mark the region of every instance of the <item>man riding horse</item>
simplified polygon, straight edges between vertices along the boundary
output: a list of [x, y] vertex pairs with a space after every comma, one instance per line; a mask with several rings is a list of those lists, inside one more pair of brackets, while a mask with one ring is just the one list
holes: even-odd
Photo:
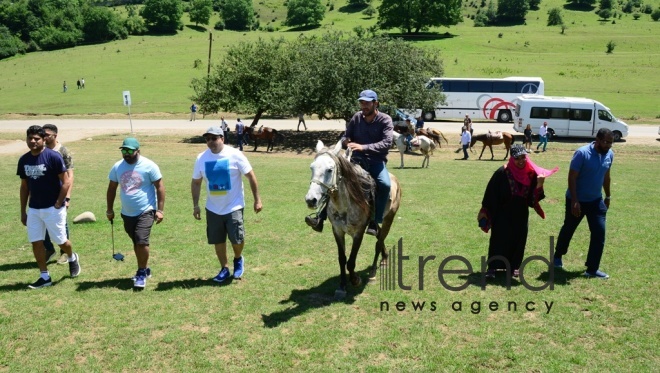
[[[391, 183], [388, 171], [386, 167], [388, 151], [392, 143], [393, 124], [390, 116], [378, 110], [379, 103], [376, 92], [369, 90], [363, 90], [359, 96], [360, 111], [355, 114], [349, 122], [344, 136], [342, 140], [344, 146], [353, 150], [351, 161], [358, 164], [369, 173], [376, 183], [375, 204], [375, 210], [366, 232], [368, 235], [378, 236], [379, 226], [383, 221], [384, 211], [389, 198]], [[316, 231], [321, 232], [323, 228], [323, 223], [327, 216], [326, 207], [315, 217], [307, 216], [304, 222]]]

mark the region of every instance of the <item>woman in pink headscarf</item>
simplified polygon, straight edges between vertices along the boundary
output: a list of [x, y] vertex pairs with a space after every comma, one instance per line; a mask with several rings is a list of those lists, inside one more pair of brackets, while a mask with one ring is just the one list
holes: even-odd
[[522, 145], [516, 144], [511, 147], [510, 152], [511, 156], [508, 163], [498, 169], [491, 178], [486, 189], [482, 202], [482, 207], [477, 218], [482, 231], [487, 232], [492, 229], [488, 253], [488, 267], [487, 278], [493, 278], [497, 270], [507, 269], [506, 264], [503, 260], [493, 257], [500, 256], [507, 260], [515, 278], [519, 276], [519, 269], [523, 259], [528, 232], [529, 207], [534, 208], [538, 215], [545, 219], [545, 215], [538, 202], [545, 197], [543, 187], [545, 178], [558, 171], [558, 166], [551, 170], [544, 169], [536, 165], [529, 159], [527, 151]]

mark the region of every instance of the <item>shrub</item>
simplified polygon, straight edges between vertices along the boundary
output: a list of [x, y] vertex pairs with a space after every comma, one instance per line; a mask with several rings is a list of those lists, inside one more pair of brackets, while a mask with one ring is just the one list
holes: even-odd
[[633, 16], [634, 20], [638, 20], [641, 16], [641, 14], [639, 13], [634, 13]]
[[213, 29], [221, 31], [225, 29], [225, 25], [223, 21], [221, 20], [217, 22], [216, 22]]
[[597, 13], [600, 18], [606, 20], [610, 18], [612, 13], [610, 9], [602, 9]]
[[643, 13], [647, 14], [651, 14], [653, 12], [653, 8], [651, 4], [646, 4], [642, 9]]
[[606, 46], [607, 50], [606, 53], [610, 54], [613, 53], [614, 48], [616, 47], [616, 43], [614, 41], [610, 40], [607, 44]]
[[657, 9], [651, 13], [651, 18], [655, 21], [656, 21], [660, 20], [660, 8]]
[[547, 25], [550, 26], [562, 25], [563, 24], [563, 20], [561, 14], [561, 9], [556, 7], [551, 9], [548, 12], [548, 18]]

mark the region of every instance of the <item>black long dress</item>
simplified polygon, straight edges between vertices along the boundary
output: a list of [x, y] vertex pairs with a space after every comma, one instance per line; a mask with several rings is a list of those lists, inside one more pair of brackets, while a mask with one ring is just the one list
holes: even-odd
[[[543, 188], [536, 189], [537, 180], [534, 176], [531, 185], [527, 187], [515, 181], [512, 175], [504, 167], [500, 167], [491, 178], [487, 186], [482, 202], [482, 208], [487, 211], [492, 229], [491, 234], [488, 253], [488, 259], [500, 255], [509, 260], [511, 270], [518, 269], [523, 259], [528, 232], [529, 207], [533, 207], [536, 203], [544, 198]], [[495, 260], [488, 264], [490, 270], [506, 269], [505, 263], [501, 260]]]

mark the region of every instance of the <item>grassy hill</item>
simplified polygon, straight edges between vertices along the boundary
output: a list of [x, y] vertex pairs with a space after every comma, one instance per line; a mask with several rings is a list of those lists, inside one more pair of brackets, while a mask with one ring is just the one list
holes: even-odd
[[[286, 15], [286, 9], [281, 0], [254, 1], [261, 27], [272, 26], [274, 32], [250, 32], [216, 31], [210, 26], [206, 29], [189, 24], [188, 15], [184, 14], [185, 29], [174, 36], [138, 36], [106, 44], [83, 46], [65, 50], [33, 53], [0, 61], [0, 70], [3, 78], [0, 82], [0, 116], [6, 117], [18, 114], [84, 115], [91, 114], [126, 113], [121, 100], [121, 91], [130, 90], [133, 102], [132, 113], [145, 116], [179, 115], [187, 112], [192, 91], [189, 85], [190, 79], [206, 75], [209, 49], [209, 31], [213, 31], [212, 63], [217, 62], [228, 47], [235, 43], [273, 37], [293, 38], [302, 33], [317, 34], [333, 30], [350, 31], [356, 26], [371, 27], [377, 18], [369, 18], [347, 7], [345, 1], [336, 1], [319, 28], [307, 31], [293, 30], [282, 25]], [[565, 5], [561, 0], [543, 0], [538, 11], [529, 11], [525, 26], [475, 28], [469, 16], [474, 10], [469, 3], [464, 4], [465, 21], [457, 26], [432, 29], [432, 33], [409, 39], [421, 47], [435, 50], [444, 57], [446, 76], [473, 77], [540, 76], [546, 81], [546, 94], [590, 97], [601, 101], [612, 109], [614, 114], [630, 121], [647, 123], [660, 121], [657, 99], [660, 92], [660, 45], [656, 42], [660, 31], [660, 22], [653, 22], [647, 13], [637, 20], [627, 13], [613, 21], [601, 22], [593, 12], [563, 10], [563, 18], [567, 28], [562, 35], [559, 27], [546, 27], [547, 10]], [[613, 54], [606, 54], [606, 45], [610, 40], [617, 44]], [[78, 78], [85, 78], [86, 89], [78, 91], [75, 83]], [[66, 94], [62, 92], [63, 80], [70, 88]], [[194, 68], [196, 59], [203, 63], [198, 68]], [[218, 18], [214, 15], [212, 26]]]

